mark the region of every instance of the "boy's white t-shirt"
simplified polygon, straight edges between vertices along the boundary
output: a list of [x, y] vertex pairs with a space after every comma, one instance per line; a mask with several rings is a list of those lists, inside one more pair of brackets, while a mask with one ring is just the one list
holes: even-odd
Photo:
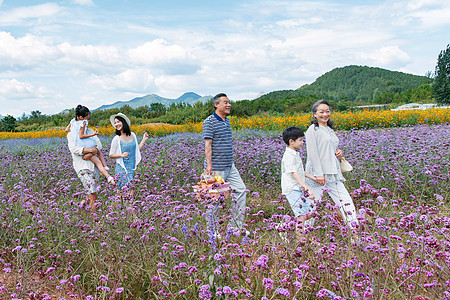
[[299, 152], [288, 147], [287, 146], [282, 159], [281, 168], [281, 184], [282, 194], [285, 195], [289, 194], [293, 190], [303, 190], [299, 184], [292, 175], [292, 172], [296, 172], [299, 174], [303, 181], [305, 181], [305, 175], [301, 157]]

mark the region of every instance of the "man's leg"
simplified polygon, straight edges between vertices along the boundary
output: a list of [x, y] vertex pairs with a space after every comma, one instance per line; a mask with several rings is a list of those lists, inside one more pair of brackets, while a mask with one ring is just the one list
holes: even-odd
[[[206, 211], [206, 224], [207, 222], [209, 229], [214, 226], [214, 230], [217, 234], [218, 231], [218, 227], [217, 229], [219, 219], [218, 215], [220, 210], [222, 206], [220, 203], [210, 203]], [[220, 171], [215, 171], [217, 175], [221, 176], [225, 181], [230, 171], [230, 169], [226, 169], [228, 170]]]
[[[95, 204], [97, 197], [97, 190], [99, 187], [99, 179], [100, 177], [98, 168], [94, 168], [94, 172], [92, 172], [88, 170], [80, 170], [77, 174], [82, 183], [84, 188], [87, 193], [87, 199], [92, 211], [95, 211]], [[84, 204], [85, 200], [83, 200], [80, 204], [82, 207]]]
[[229, 172], [224, 180], [230, 183], [230, 187], [234, 190], [234, 195], [231, 200], [232, 204], [231, 205], [231, 219], [229, 223], [230, 227], [241, 230], [243, 228], [243, 224], [245, 216], [246, 200], [246, 187], [237, 169], [234, 164], [233, 164]]
[[89, 204], [91, 208], [91, 212], [95, 212], [96, 201], [97, 197], [97, 193], [91, 193], [88, 195], [89, 203]]

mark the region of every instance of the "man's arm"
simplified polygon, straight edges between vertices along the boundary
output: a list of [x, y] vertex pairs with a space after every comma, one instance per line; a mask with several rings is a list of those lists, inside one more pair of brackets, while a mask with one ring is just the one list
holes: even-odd
[[206, 173], [209, 174], [212, 172], [212, 139], [205, 139], [205, 155], [207, 164]]
[[85, 148], [77, 146], [76, 145], [72, 137], [71, 132], [67, 135], [68, 142], [68, 146], [71, 153], [75, 155], [81, 156], [85, 154], [91, 153], [95, 153], [96, 151], [97, 146], [96, 146], [92, 148]]

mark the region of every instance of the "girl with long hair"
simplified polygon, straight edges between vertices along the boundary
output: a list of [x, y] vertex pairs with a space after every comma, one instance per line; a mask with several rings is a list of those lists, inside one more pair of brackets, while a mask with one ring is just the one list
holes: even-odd
[[141, 159], [141, 150], [149, 137], [149, 136], [145, 131], [141, 141], [138, 145], [136, 134], [130, 130], [131, 123], [128, 117], [121, 113], [110, 116], [111, 125], [116, 129], [116, 135], [112, 141], [109, 157], [116, 160], [115, 173], [119, 188], [122, 189], [131, 183], [134, 177], [134, 173]]

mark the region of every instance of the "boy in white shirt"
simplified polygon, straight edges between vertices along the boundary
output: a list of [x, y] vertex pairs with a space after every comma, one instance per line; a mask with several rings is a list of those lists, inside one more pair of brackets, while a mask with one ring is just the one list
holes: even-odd
[[297, 237], [301, 238], [304, 232], [303, 228], [306, 220], [310, 219], [312, 216], [314, 201], [314, 194], [305, 183], [305, 176], [314, 180], [313, 176], [304, 172], [302, 160], [298, 151], [304, 145], [304, 134], [302, 130], [296, 127], [288, 127], [283, 133], [283, 139], [287, 146], [282, 159], [281, 168], [281, 183], [282, 193], [287, 199], [292, 209], [294, 214], [298, 221], [296, 231]]

